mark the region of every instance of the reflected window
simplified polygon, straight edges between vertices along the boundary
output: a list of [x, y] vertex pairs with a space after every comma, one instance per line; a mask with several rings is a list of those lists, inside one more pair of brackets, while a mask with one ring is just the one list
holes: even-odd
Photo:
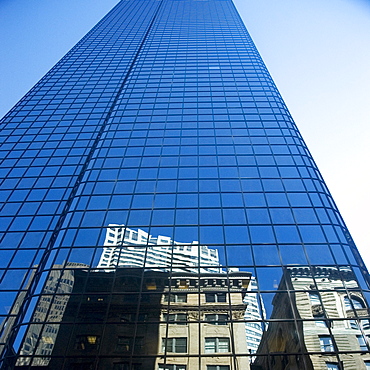
[[163, 365], [165, 364], [159, 364], [158, 370], [186, 370], [186, 365], [181, 365], [169, 364]]
[[363, 302], [360, 298], [356, 297], [350, 297], [346, 296], [345, 298], [344, 296], [344, 302], [346, 310], [360, 309], [365, 308], [365, 306]]
[[120, 336], [117, 341], [116, 350], [116, 351], [124, 353], [131, 352], [132, 352], [133, 349], [135, 353], [136, 353], [140, 352], [142, 348], [143, 338], [141, 337], [136, 337], [135, 339], [132, 337], [128, 337]]
[[330, 370], [338, 370], [340, 369], [338, 363], [326, 363], [327, 369]]
[[225, 325], [227, 324], [228, 316], [227, 314], [206, 314], [205, 317], [205, 321], [207, 321], [207, 323], [215, 325]]
[[187, 338], [162, 338], [162, 352], [184, 353], [188, 352], [187, 351]]
[[315, 325], [318, 327], [326, 327], [324, 328], [328, 327], [327, 322], [324, 320], [315, 320]]
[[226, 301], [226, 293], [222, 293], [218, 292], [220, 293], [207, 293], [205, 294], [206, 302], [218, 302], [225, 303]]
[[166, 321], [171, 324], [186, 325], [187, 321], [187, 315], [184, 313], [177, 313], [173, 314], [163, 314], [163, 318], [165, 322]]
[[359, 322], [356, 320], [350, 320], [350, 327], [353, 329], [358, 329], [358, 330], [362, 328], [363, 330], [367, 330], [370, 329], [370, 321], [366, 319], [364, 320], [360, 320], [360, 322]]
[[188, 302], [187, 301], [187, 294], [169, 294], [164, 296], [164, 301], [167, 302], [184, 303]]
[[74, 348], [78, 350], [94, 350], [99, 348], [100, 341], [100, 337], [95, 335], [79, 335], [78, 337], [77, 335], [75, 342], [75, 346]]
[[334, 347], [332, 339], [329, 335], [327, 336], [319, 336], [321, 352], [334, 352]]
[[147, 321], [147, 315], [145, 314], [138, 314], [140, 315], [132, 314], [122, 314], [120, 317], [120, 321], [124, 323], [129, 322], [133, 322], [137, 321], [139, 322], [143, 322]]
[[361, 351], [367, 351], [368, 349], [365, 338], [361, 335], [357, 335], [356, 338], [357, 336], [358, 343]]
[[230, 352], [230, 343], [229, 338], [225, 338], [214, 337], [210, 338], [205, 338], [205, 353], [223, 353]]
[[227, 365], [207, 365], [207, 370], [228, 370], [231, 368]]
[[311, 293], [310, 291], [309, 296], [310, 302], [312, 306], [319, 305], [321, 304], [320, 297], [318, 293]]
[[366, 370], [370, 370], [370, 361], [364, 361], [365, 367]]
[[360, 323], [362, 327], [362, 329], [366, 330], [370, 329], [370, 321], [366, 319], [365, 320], [361, 320]]

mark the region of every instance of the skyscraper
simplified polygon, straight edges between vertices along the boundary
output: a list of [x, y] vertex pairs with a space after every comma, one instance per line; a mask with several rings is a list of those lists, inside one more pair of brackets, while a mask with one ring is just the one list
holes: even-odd
[[3, 119], [4, 128], [2, 197], [1, 282], [1, 338], [2, 368], [101, 369], [231, 370], [242, 369], [368, 369], [369, 297], [368, 275], [342, 219], [296, 127], [231, 0], [121, 0]]

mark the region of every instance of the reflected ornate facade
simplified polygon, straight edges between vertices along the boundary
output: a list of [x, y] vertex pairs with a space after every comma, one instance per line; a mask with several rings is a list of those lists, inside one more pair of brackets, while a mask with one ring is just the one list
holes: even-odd
[[330, 194], [300, 134], [231, 0], [121, 0], [2, 120], [1, 174], [0, 273], [0, 369], [115, 370], [325, 370], [370, 369], [369, 346], [369, 275]]
[[[268, 329], [264, 334], [257, 353], [262, 354], [268, 352], [274, 355], [269, 357], [263, 356], [255, 358], [254, 369], [297, 369], [302, 368], [323, 370], [332, 368], [355, 369], [367, 369], [370, 363], [370, 355], [368, 351], [370, 333], [369, 308], [352, 271], [348, 268], [316, 267], [311, 269], [307, 266], [286, 268], [284, 276], [279, 286], [280, 293], [276, 294], [272, 303], [274, 307], [271, 316], [271, 321]], [[305, 355], [299, 357], [289, 356], [290, 353], [300, 353]]]
[[[91, 272], [81, 266], [68, 265], [54, 267], [48, 279], [48, 291], [44, 291], [35, 311], [33, 322], [49, 322], [45, 325], [33, 323], [28, 332], [15, 367], [17, 369], [28, 367], [33, 369], [44, 368], [56, 369], [61, 368], [104, 368], [119, 369], [126, 366], [142, 369], [154, 369], [177, 366], [186, 369], [199, 367], [204, 370], [211, 366], [225, 366], [231, 369], [250, 369], [248, 360], [246, 356], [230, 357], [232, 350], [242, 354], [247, 354], [244, 317], [246, 306], [243, 299], [250, 283], [251, 274], [246, 272], [210, 273], [197, 274], [188, 272], [171, 274], [166, 271], [145, 270], [138, 268], [118, 268], [109, 272], [96, 270]], [[197, 353], [205, 355], [200, 364], [198, 357], [188, 355]], [[33, 361], [29, 363], [29, 353], [32, 349], [35, 353]], [[47, 293], [54, 295], [52, 305], [45, 303], [52, 301]], [[96, 355], [97, 351], [102, 359], [97, 364]]]

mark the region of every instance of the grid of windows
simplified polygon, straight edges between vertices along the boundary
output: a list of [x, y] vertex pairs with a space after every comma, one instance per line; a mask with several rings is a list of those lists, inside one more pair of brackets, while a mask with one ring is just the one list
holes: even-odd
[[[370, 334], [368, 274], [328, 190], [308, 150], [231, 0], [122, 0], [3, 118], [0, 195], [2, 203], [0, 230], [0, 346], [6, 367], [154, 369], [183, 370], [185, 365], [190, 369], [225, 370], [231, 368], [299, 368], [307, 364], [334, 369], [345, 359], [347, 367], [359, 368], [370, 359], [363, 341]], [[323, 362], [320, 351], [336, 356], [333, 362]], [[84, 363], [75, 359], [80, 355], [91, 356]], [[214, 361], [212, 353], [222, 353], [219, 363]]]

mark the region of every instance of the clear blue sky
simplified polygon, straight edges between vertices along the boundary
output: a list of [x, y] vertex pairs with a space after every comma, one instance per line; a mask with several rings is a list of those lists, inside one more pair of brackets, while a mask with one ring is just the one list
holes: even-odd
[[[356, 243], [366, 262], [370, 267], [370, 225], [369, 220], [370, 194], [370, 0], [234, 0], [256, 44], [308, 145], [331, 191]], [[116, 4], [119, 0], [37, 0], [0, 0], [0, 33], [2, 52], [0, 60], [0, 117], [4, 114], [109, 10]]]

